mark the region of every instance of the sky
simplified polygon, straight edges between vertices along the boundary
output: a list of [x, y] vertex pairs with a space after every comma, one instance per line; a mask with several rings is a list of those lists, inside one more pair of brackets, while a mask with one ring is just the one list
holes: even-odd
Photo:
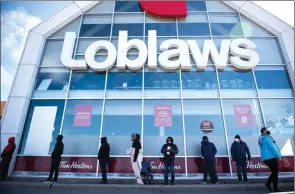
[[[6, 101], [9, 93], [16, 70], [26, 39], [29, 30], [41, 22], [66, 6], [71, 3], [68, 1], [25, 1], [13, 1], [11, 2], [7, 1], [5, 2], [1, 2], [1, 101]], [[256, 1], [255, 3], [276, 16], [285, 22], [294, 27], [294, 1]]]

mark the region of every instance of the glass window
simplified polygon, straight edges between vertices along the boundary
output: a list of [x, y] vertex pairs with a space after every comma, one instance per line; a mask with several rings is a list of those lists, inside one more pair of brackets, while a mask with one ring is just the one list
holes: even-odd
[[153, 69], [146, 68], [144, 74], [144, 80], [145, 80], [144, 84], [144, 88], [145, 98], [155, 98], [176, 97], [180, 97], [180, 80], [179, 71], [167, 71], [159, 67], [155, 70], [151, 70]]
[[64, 117], [64, 121], [62, 131], [64, 145], [64, 155], [97, 155], [98, 151], [99, 141], [101, 122], [102, 104], [102, 100], [68, 100], [67, 102], [66, 111]]
[[[90, 38], [92, 39], [86, 38], [79, 38], [78, 41], [77, 49], [76, 54], [83, 55], [84, 55], [87, 48], [93, 43], [97, 41], [104, 40], [104, 41], [108, 41], [111, 39], [109, 38]], [[107, 50], [103, 49], [99, 50], [96, 54], [107, 54]]]
[[163, 156], [160, 151], [163, 144], [165, 144], [168, 136], [173, 136], [174, 142], [177, 146], [179, 150], [178, 156], [184, 156], [184, 149], [182, 124], [181, 105], [181, 100], [145, 100], [144, 103], [144, 154], [148, 156]]
[[100, 16], [94, 15], [88, 15], [84, 16], [83, 20], [83, 24], [81, 25], [80, 36], [83, 37], [95, 37], [104, 36], [109, 37], [110, 35], [111, 28], [112, 16], [111, 14], [108, 14], [104, 15], [98, 15]]
[[210, 36], [210, 32], [209, 27], [207, 15], [206, 13], [188, 13], [186, 18], [184, 18], [178, 19], [178, 35], [181, 36]]
[[207, 11], [206, 8], [206, 6], [205, 1], [186, 1], [187, 11]]
[[33, 97], [65, 97], [68, 87], [70, 72], [68, 69], [64, 68], [40, 68], [36, 78], [35, 87], [34, 86], [35, 93], [34, 91]]
[[128, 14], [116, 13], [114, 17], [114, 21], [112, 33], [112, 36], [119, 36], [119, 31], [126, 31], [128, 32], [128, 36], [143, 36], [144, 14], [140, 13], [136, 14]]
[[142, 123], [142, 100], [106, 100], [105, 105], [104, 118], [103, 123], [102, 136], [106, 136], [110, 145], [111, 149], [111, 155], [126, 155], [127, 149], [132, 146], [131, 134], [137, 133], [141, 135]]
[[[138, 49], [134, 48], [130, 48], [132, 49], [129, 49], [127, 53], [130, 54], [137, 54], [138, 53]], [[118, 38], [112, 38], [112, 41], [111, 42], [113, 43], [117, 50], [118, 50]], [[141, 37], [128, 37], [128, 40], [137, 39], [142, 40], [145, 38]]]
[[235, 10], [234, 10], [228, 6], [224, 3], [220, 1], [206, 1], [208, 11], [211, 12], [235, 12]]
[[50, 155], [54, 148], [56, 141], [56, 137], [59, 135], [65, 100], [31, 100], [28, 110], [24, 127], [20, 144], [20, 147], [18, 153], [20, 154], [41, 156]]
[[259, 64], [284, 64], [284, 61], [281, 54], [279, 45], [277, 39], [278, 38], [249, 38], [249, 40], [253, 41], [256, 45], [257, 46], [256, 51], [258, 54], [260, 58]]
[[106, 72], [102, 72], [100, 73], [89, 70], [85, 72], [73, 71], [71, 79], [70, 89], [69, 96], [70, 98], [81, 97], [87, 98], [92, 97], [102, 98], [104, 93], [105, 83]]
[[292, 97], [293, 95], [292, 85], [286, 68], [285, 66], [257, 66], [254, 71], [258, 87], [258, 91], [261, 97]]
[[[160, 46], [164, 41], [173, 39], [177, 39], [177, 37], [158, 37], [157, 40], [157, 52], [159, 55], [160, 51]], [[148, 37], [146, 37], [145, 40], [146, 45], [148, 45]]]
[[80, 25], [81, 17], [78, 17], [78, 18], [71, 22], [67, 25], [49, 37], [49, 38], [64, 37], [66, 32], [76, 32], [74, 33], [78, 34], [79, 27]]
[[255, 84], [253, 76], [252, 70], [241, 70], [236, 68], [232, 66], [227, 66], [225, 70], [224, 71], [220, 71], [218, 72], [220, 84], [221, 94], [221, 96], [226, 97], [253, 97], [257, 96]]
[[107, 86], [106, 97], [109, 98], [141, 98], [142, 94], [142, 75], [143, 77], [142, 69], [135, 71], [124, 70], [120, 71], [119, 72], [117, 68], [113, 68], [113, 69], [109, 71], [108, 76]]
[[184, 98], [190, 98], [211, 97], [218, 97], [218, 89], [216, 73], [215, 68], [214, 66], [208, 66], [205, 71], [197, 71], [196, 67], [192, 67], [191, 71], [182, 71], [182, 87], [183, 89], [182, 93]]
[[294, 99], [261, 99], [261, 102], [264, 114], [266, 125], [269, 129], [273, 138], [280, 149], [282, 156], [294, 156], [294, 137], [293, 139], [294, 133]]
[[242, 15], [241, 14], [241, 19], [245, 36], [248, 37], [262, 36], [260, 37], [269, 36], [275, 36], [269, 32], [261, 27], [257, 24], [246, 17]]
[[114, 6], [114, 1], [100, 1], [99, 3], [92, 8], [87, 11], [86, 14], [89, 13], [109, 13], [113, 12]]
[[207, 100], [184, 100], [184, 115], [186, 138], [186, 150], [188, 156], [201, 156], [201, 145], [202, 137], [206, 135], [210, 141], [214, 143], [217, 149], [217, 156], [224, 155], [228, 154], [226, 145], [224, 128], [223, 126], [223, 122], [220, 105], [220, 100], [216, 99], [209, 99]]
[[234, 13], [209, 13], [209, 17], [211, 24], [211, 31], [213, 36], [243, 36], [243, 33], [241, 25], [238, 14]]
[[157, 32], [157, 36], [177, 36], [176, 26], [176, 22], [174, 23], [146, 23], [145, 32], [146, 35], [148, 35], [148, 31], [151, 30], [156, 30]]
[[223, 106], [226, 126], [229, 143], [233, 142], [235, 135], [240, 135], [242, 140], [247, 143], [248, 146], [252, 155], [260, 155], [260, 150], [258, 145], [258, 141], [260, 133], [260, 129], [264, 126], [260, 110], [260, 107], [257, 99], [223, 99]]
[[60, 58], [62, 50], [64, 40], [62, 39], [58, 39], [60, 40], [46, 40], [46, 44], [44, 49], [42, 59], [40, 65], [41, 66], [64, 66], [61, 61]]
[[142, 12], [138, 1], [116, 1], [115, 6], [115, 12]]

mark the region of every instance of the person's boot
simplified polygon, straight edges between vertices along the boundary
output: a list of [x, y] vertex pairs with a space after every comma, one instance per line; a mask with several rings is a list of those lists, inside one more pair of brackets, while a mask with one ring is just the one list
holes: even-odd
[[272, 192], [271, 183], [267, 181], [265, 184], [266, 188], [271, 192]]
[[276, 186], [274, 186], [273, 192], [283, 192]]

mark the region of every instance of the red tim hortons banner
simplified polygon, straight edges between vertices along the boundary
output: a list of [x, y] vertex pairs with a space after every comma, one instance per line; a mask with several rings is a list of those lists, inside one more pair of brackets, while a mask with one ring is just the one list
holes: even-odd
[[[204, 159], [203, 159], [200, 157], [188, 157], [187, 159], [188, 173], [203, 173], [204, 171]], [[217, 173], [230, 173], [229, 161], [228, 157], [216, 157], [216, 169]]]
[[[270, 170], [264, 163], [264, 162], [260, 160], [262, 159], [259, 157], [255, 158], [251, 158], [251, 160], [246, 162], [247, 172], [250, 173], [260, 173], [271, 172]], [[278, 161], [279, 172], [294, 172], [294, 157], [290, 157], [282, 157], [282, 159]], [[237, 173], [236, 164], [234, 161], [230, 161], [232, 162], [232, 167], [233, 173]]]

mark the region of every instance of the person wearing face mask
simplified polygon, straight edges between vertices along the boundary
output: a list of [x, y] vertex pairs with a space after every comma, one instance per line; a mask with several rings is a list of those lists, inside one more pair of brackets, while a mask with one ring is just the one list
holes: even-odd
[[138, 134], [132, 134], [131, 136], [132, 144], [132, 148], [128, 149], [127, 153], [130, 157], [131, 159], [132, 169], [135, 175], [136, 179], [136, 184], [143, 185], [145, 185], [144, 184], [141, 178], [140, 173], [142, 166], [141, 168], [141, 163], [143, 159], [143, 155], [142, 153], [140, 139], [140, 135]]
[[250, 183], [248, 180], [247, 176], [246, 167], [247, 166], [246, 161], [251, 159], [251, 157], [249, 149], [246, 143], [242, 141], [239, 135], [237, 135], [235, 136], [235, 140], [232, 144], [231, 149], [231, 156], [233, 161], [236, 162], [237, 173], [239, 182], [241, 185], [243, 182], [242, 183], [242, 178], [241, 171], [243, 174], [244, 183]]
[[168, 171], [170, 168], [171, 178], [171, 185], [175, 184], [174, 183], [175, 177], [175, 171], [174, 167], [175, 155], [178, 154], [178, 150], [177, 145], [174, 144], [173, 139], [172, 137], [168, 137], [166, 140], [166, 144], [163, 145], [161, 149], [161, 152], [164, 156], [164, 181], [163, 185], [168, 185]]
[[215, 156], [217, 152], [217, 150], [214, 144], [215, 143], [209, 142], [208, 136], [203, 136], [201, 144], [201, 151], [202, 157], [204, 160], [204, 176], [203, 181], [199, 184], [207, 184], [207, 178], [208, 172], [212, 183], [215, 184], [219, 184], [218, 175], [217, 177], [216, 169], [216, 165]]
[[101, 140], [101, 144], [98, 155], [99, 164], [101, 169], [102, 175], [102, 180], [101, 184], [107, 184], [107, 175], [106, 171], [108, 163], [109, 163], [110, 153], [110, 147], [107, 141], [107, 137], [102, 137]]
[[[259, 143], [261, 155], [261, 160], [270, 168], [271, 172], [271, 174], [268, 179], [265, 185], [269, 191], [274, 192], [280, 192], [280, 191], [278, 187], [278, 159], [281, 159], [281, 154], [279, 149], [275, 142], [271, 136], [267, 134], [268, 129], [264, 127], [264, 128], [261, 129], [261, 136], [258, 143]], [[271, 182], [273, 185], [273, 190], [271, 187]]]

